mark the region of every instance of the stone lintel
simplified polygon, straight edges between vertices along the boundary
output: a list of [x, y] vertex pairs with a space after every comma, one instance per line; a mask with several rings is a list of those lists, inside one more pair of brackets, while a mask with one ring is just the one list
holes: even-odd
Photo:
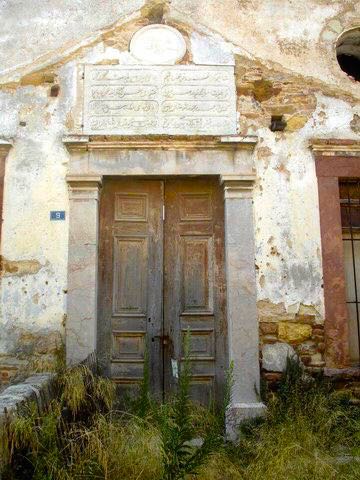
[[253, 187], [256, 179], [256, 175], [221, 175], [220, 181], [223, 186], [224, 190], [224, 199], [235, 198], [252, 198]]
[[310, 142], [310, 147], [315, 155], [329, 156], [333, 156], [340, 155], [338, 156], [347, 155], [360, 154], [360, 141], [351, 139], [311, 139]]
[[150, 135], [146, 137], [140, 136], [98, 136], [74, 135], [76, 134], [63, 137], [63, 142], [69, 151], [84, 150], [84, 151], [99, 150], [130, 149], [150, 149], [173, 150], [205, 150], [210, 149], [233, 150], [253, 150], [257, 142], [257, 137], [253, 136], [225, 136], [221, 137], [207, 136], [196, 137], [186, 136], [172, 136]]

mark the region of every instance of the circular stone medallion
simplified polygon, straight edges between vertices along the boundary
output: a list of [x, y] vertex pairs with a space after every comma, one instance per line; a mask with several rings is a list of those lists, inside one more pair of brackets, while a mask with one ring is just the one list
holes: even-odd
[[161, 24], [155, 24], [143, 28], [137, 31], [133, 36], [130, 43], [130, 52], [136, 59], [145, 64], [165, 65], [174, 64], [182, 59], [186, 52], [186, 44], [184, 39], [180, 32], [174, 28]]

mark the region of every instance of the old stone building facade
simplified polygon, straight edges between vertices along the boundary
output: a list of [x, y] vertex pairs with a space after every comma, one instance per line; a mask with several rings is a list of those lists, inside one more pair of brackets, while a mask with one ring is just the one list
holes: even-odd
[[287, 355], [297, 353], [310, 370], [326, 369], [327, 373], [355, 372], [359, 361], [359, 325], [357, 281], [358, 253], [360, 154], [360, 11], [358, 1], [196, 0], [35, 0], [30, 7], [25, 0], [1, 0], [0, 64], [1, 258], [0, 374], [3, 383], [24, 367], [46, 368], [63, 339], [69, 363], [80, 361], [96, 349], [107, 373], [121, 385], [131, 385], [141, 379], [146, 343], [149, 349], [153, 387], [159, 391], [170, 389], [176, 377], [176, 361], [181, 358], [181, 339], [188, 328], [191, 332], [194, 394], [199, 399], [220, 395], [229, 360], [234, 361], [233, 415], [252, 415], [263, 408], [258, 396], [260, 369], [269, 381], [281, 372]]

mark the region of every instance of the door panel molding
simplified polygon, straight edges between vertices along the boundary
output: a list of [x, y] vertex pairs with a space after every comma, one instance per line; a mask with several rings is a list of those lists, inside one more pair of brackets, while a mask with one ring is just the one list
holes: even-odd
[[173, 340], [173, 350], [166, 352], [165, 379], [165, 387], [168, 392], [177, 386], [171, 371], [171, 359], [181, 362], [184, 356], [183, 347], [184, 336], [189, 330], [190, 338], [190, 360], [192, 372], [191, 387], [195, 399], [207, 404], [211, 399], [221, 401], [221, 396], [224, 389], [225, 371], [227, 367], [226, 350], [226, 339], [227, 335], [225, 301], [226, 296], [224, 262], [224, 216], [222, 191], [217, 177], [195, 178], [171, 178], [165, 182], [165, 201], [167, 214], [165, 222], [164, 295], [164, 323], [165, 331]]
[[162, 294], [162, 221], [161, 217], [163, 197], [163, 186], [160, 180], [139, 180], [129, 178], [104, 182], [100, 208], [99, 310], [98, 333], [98, 353], [104, 372], [117, 383], [127, 388], [136, 386], [143, 377], [146, 350], [148, 350], [151, 378], [155, 392], [162, 392], [162, 377], [156, 374], [162, 369], [162, 355], [160, 342], [151, 342], [155, 337], [161, 335], [162, 301], [158, 301]]
[[[214, 313], [214, 270], [213, 265], [214, 259], [213, 236], [193, 235], [180, 235], [181, 260], [181, 269], [182, 273], [181, 278], [182, 302], [181, 311], [180, 315], [202, 312]], [[200, 289], [196, 288], [198, 285]]]
[[148, 236], [140, 236], [114, 235], [113, 264], [113, 300], [112, 304], [113, 308], [112, 315], [141, 314], [146, 314], [147, 308], [147, 300], [146, 293], [148, 288], [147, 275], [147, 267], [149, 254], [148, 249]]

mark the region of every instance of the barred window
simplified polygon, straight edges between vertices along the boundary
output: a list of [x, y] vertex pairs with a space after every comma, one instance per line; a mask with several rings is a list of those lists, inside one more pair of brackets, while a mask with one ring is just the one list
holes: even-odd
[[349, 332], [349, 350], [351, 362], [357, 366], [360, 362], [360, 264], [360, 179], [353, 179], [355, 180], [340, 181], [339, 185], [340, 190], [341, 217], [344, 258], [345, 277], [346, 285], [346, 298], [348, 310]]

